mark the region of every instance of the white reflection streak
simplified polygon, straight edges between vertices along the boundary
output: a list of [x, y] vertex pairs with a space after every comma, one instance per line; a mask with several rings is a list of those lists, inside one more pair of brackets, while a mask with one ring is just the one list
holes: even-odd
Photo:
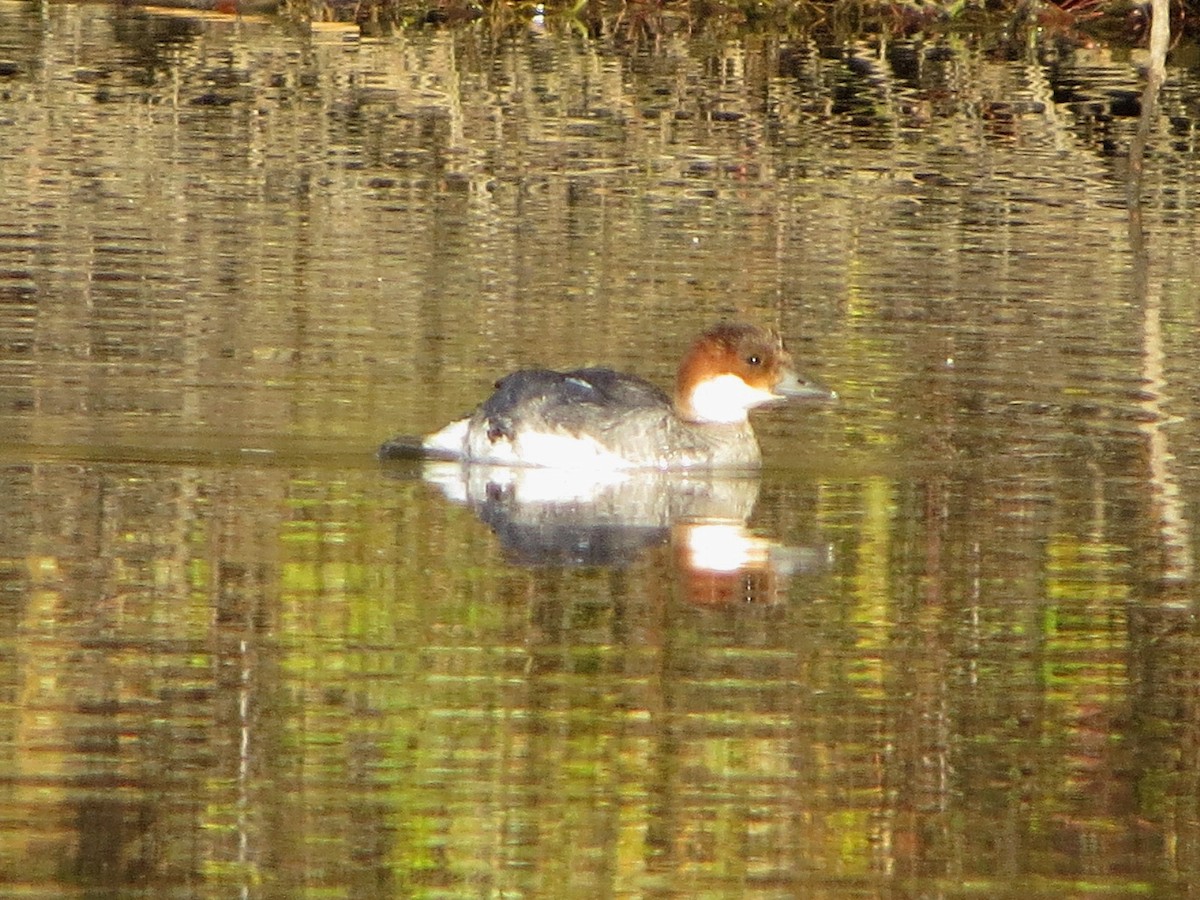
[[1161, 320], [1162, 290], [1160, 280], [1150, 278], [1149, 250], [1146, 246], [1141, 210], [1141, 191], [1144, 153], [1161, 86], [1165, 78], [1165, 57], [1170, 38], [1168, 0], [1152, 0], [1150, 58], [1137, 133], [1130, 147], [1128, 203], [1136, 289], [1143, 306], [1143, 375], [1147, 395], [1141, 406], [1150, 414], [1138, 428], [1146, 436], [1150, 487], [1158, 513], [1163, 552], [1163, 580], [1175, 582], [1189, 580], [1194, 569], [1190, 545], [1190, 525], [1184, 512], [1180, 489], [1170, 464], [1175, 458], [1168, 448], [1165, 428], [1174, 421], [1164, 407], [1169, 396], [1166, 391], [1165, 360]]
[[1164, 554], [1162, 578], [1171, 581], [1188, 580], [1194, 568], [1190, 548], [1190, 525], [1185, 514], [1179, 485], [1170, 465], [1174, 458], [1168, 446], [1166, 427], [1174, 421], [1164, 408], [1166, 381], [1164, 371], [1165, 350], [1163, 346], [1161, 322], [1161, 284], [1148, 284], [1145, 296], [1143, 334], [1143, 377], [1147, 387], [1147, 396], [1142, 405], [1149, 415], [1139, 426], [1147, 441], [1149, 480], [1159, 519]]
[[[239, 697], [240, 742], [239, 747], [238, 854], [240, 871], [247, 874], [250, 853], [248, 812], [250, 803], [249, 792], [251, 734], [249, 715], [251, 693], [250, 688], [251, 668], [248, 658], [249, 651], [247, 642], [244, 638], [240, 644], [241, 657], [243, 661]], [[249, 879], [243, 878], [240, 894], [244, 898], [249, 896]]]

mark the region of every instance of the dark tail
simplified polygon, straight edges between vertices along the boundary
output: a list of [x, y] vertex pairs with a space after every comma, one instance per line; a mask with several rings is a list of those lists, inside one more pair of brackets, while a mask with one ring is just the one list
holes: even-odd
[[381, 460], [413, 460], [429, 458], [430, 453], [424, 448], [421, 437], [403, 435], [392, 438], [384, 442], [377, 451], [377, 457]]
[[425, 446], [421, 437], [416, 436], [400, 435], [385, 441], [379, 448], [377, 452], [377, 458], [381, 460], [425, 460], [452, 461], [461, 459], [459, 455], [436, 449], [431, 449]]

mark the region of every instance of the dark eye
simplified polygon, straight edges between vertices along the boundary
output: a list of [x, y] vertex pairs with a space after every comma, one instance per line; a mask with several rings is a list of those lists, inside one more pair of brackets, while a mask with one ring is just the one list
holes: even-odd
[[758, 354], [749, 355], [745, 360], [747, 364], [753, 366], [757, 366], [761, 364], [761, 358]]

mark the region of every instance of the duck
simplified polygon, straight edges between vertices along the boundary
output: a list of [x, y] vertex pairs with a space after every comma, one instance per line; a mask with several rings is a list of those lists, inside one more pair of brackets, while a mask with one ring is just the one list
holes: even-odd
[[749, 417], [751, 409], [792, 400], [832, 401], [837, 393], [797, 372], [777, 330], [754, 324], [723, 322], [706, 329], [693, 340], [681, 357], [672, 394], [638, 376], [601, 366], [560, 371], [541, 368], [519, 370], [497, 380], [494, 392], [471, 413], [422, 438], [396, 437], [384, 442], [377, 453], [381, 459], [436, 459], [500, 466], [528, 466], [561, 469], [686, 471], [755, 469], [761, 465], [761, 450]]

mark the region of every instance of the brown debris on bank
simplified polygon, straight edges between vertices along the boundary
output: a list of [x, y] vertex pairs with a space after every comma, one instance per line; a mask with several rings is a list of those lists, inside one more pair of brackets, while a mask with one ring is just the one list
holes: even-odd
[[[820, 31], [842, 35], [885, 33], [909, 35], [925, 31], [991, 28], [1018, 30], [1034, 27], [1061, 32], [1076, 32], [1109, 43], [1136, 45], [1143, 43], [1149, 18], [1148, 4], [1137, 0], [948, 0], [939, 3], [913, 0], [783, 0], [760, 2], [753, 0], [657, 0], [630, 3], [623, 0], [494, 0], [485, 3], [474, 0], [169, 0], [183, 5], [219, 8], [220, 4], [277, 3], [285, 13], [307, 21], [355, 23], [372, 33], [403, 27], [452, 27], [483, 20], [494, 30], [526, 26], [531, 22], [549, 25], [558, 23], [594, 36], [623, 36], [633, 39], [652, 39], [683, 31], [805, 33]], [[1172, 32], [1177, 35], [1192, 30], [1200, 0], [1172, 3]]]

